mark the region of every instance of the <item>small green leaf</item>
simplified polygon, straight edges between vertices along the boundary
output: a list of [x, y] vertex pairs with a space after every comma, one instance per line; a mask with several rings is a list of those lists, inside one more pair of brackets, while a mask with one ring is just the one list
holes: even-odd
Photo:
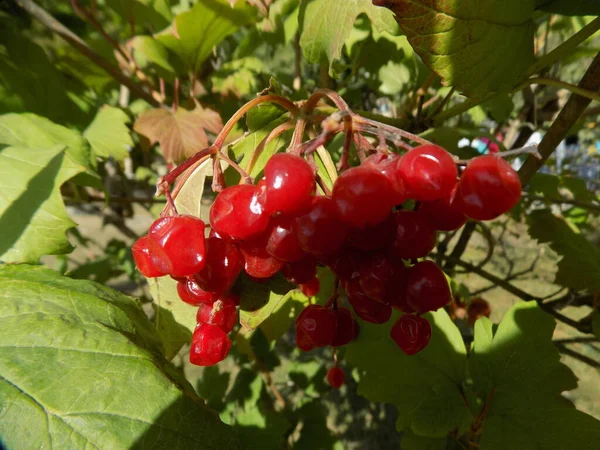
[[555, 281], [559, 285], [581, 290], [587, 290], [592, 293], [600, 292], [600, 250], [583, 237], [580, 233], [575, 231], [566, 221], [554, 215], [548, 210], [538, 210], [530, 213], [527, 217], [527, 221], [531, 237], [541, 243], [546, 243], [557, 253], [562, 257], [558, 265]]
[[34, 149], [18, 147], [0, 147], [0, 190], [3, 194], [0, 198], [0, 261], [9, 262], [29, 262], [36, 263], [42, 255], [69, 253], [72, 248], [66, 236], [66, 231], [76, 225], [68, 216], [60, 192], [60, 185], [86, 169], [71, 160], [62, 146], [46, 149]]
[[299, 23], [302, 31], [300, 41], [304, 56], [309, 63], [329, 63], [330, 73], [334, 62], [339, 59], [345, 42], [352, 34], [354, 23], [360, 14], [366, 14], [371, 21], [374, 28], [380, 32], [387, 31], [391, 33], [396, 30], [392, 13], [388, 10], [374, 6], [371, 0], [348, 0], [342, 1], [314, 0], [309, 2], [301, 2], [300, 6]]
[[532, 448], [554, 449], [575, 448], [590, 448], [589, 444], [600, 440], [600, 422], [576, 409], [559, 394], [564, 391], [574, 389], [577, 385], [577, 379], [567, 367], [560, 363], [560, 354], [551, 341], [555, 325], [554, 319], [539, 309], [535, 302], [524, 302], [516, 305], [505, 315], [492, 338], [490, 322], [486, 319], [480, 319], [476, 325], [473, 351], [469, 361], [469, 368], [479, 394], [486, 403], [486, 412], [480, 446], [485, 449], [496, 450], [511, 448], [527, 449]]
[[89, 141], [92, 148], [98, 156], [106, 158], [112, 157], [121, 162], [128, 156], [129, 150], [133, 145], [130, 129], [126, 125], [130, 123], [130, 118], [123, 111], [118, 108], [107, 105], [103, 105], [98, 111], [94, 119], [84, 132], [85, 138]]
[[481, 97], [493, 92], [507, 92], [520, 82], [525, 71], [534, 61], [533, 37], [535, 26], [532, 17], [535, 5], [533, 0], [508, 0], [501, 2], [494, 0], [480, 0], [474, 4], [462, 1], [436, 2], [425, 0], [389, 0], [388, 5], [396, 14], [396, 19], [414, 49], [421, 57], [425, 63], [441, 76], [447, 84], [453, 86], [470, 97]]
[[235, 433], [218, 419], [195, 394], [182, 375], [170, 366], [161, 354], [160, 341], [141, 309], [132, 299], [95, 283], [69, 279], [45, 268], [20, 265], [5, 265], [0, 268], [0, 383], [0, 435], [7, 448], [22, 448], [24, 444], [23, 429], [27, 428], [26, 445], [33, 448], [115, 448], [228, 449], [238, 448]]

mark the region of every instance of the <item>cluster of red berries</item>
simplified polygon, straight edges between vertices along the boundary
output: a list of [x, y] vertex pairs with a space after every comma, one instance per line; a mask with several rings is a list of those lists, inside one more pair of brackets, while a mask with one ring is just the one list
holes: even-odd
[[[391, 337], [406, 354], [414, 354], [426, 346], [431, 334], [430, 323], [420, 315], [438, 309], [450, 301], [450, 289], [444, 273], [433, 261], [420, 260], [434, 249], [437, 230], [447, 231], [459, 229], [468, 219], [490, 220], [511, 209], [520, 200], [521, 188], [517, 173], [498, 156], [481, 156], [470, 161], [459, 178], [455, 161], [449, 153], [436, 145], [421, 145], [401, 156], [390, 153], [378, 153], [369, 157], [359, 166], [344, 171], [335, 182], [331, 195], [315, 195], [315, 174], [310, 164], [300, 156], [286, 153], [273, 155], [265, 166], [264, 177], [257, 185], [245, 184], [228, 187], [218, 194], [210, 210], [210, 236], [204, 240], [204, 222], [189, 216], [162, 217], [152, 225], [148, 234], [135, 243], [133, 250], [140, 271], [147, 276], [170, 275], [178, 280], [180, 298], [191, 304], [200, 305], [197, 328], [192, 341], [191, 361], [203, 365], [213, 364], [224, 358], [231, 344], [225, 333], [231, 330], [228, 319], [219, 319], [223, 310], [231, 311], [229, 290], [243, 269], [250, 278], [261, 281], [281, 272], [288, 281], [299, 286], [307, 296], [316, 295], [320, 289], [316, 273], [318, 264], [328, 266], [340, 281], [355, 315], [368, 322], [380, 324], [389, 321], [394, 307], [405, 313], [392, 327]], [[326, 306], [309, 305], [296, 320], [296, 343], [305, 352], [318, 347], [345, 345], [357, 336], [358, 326], [350, 309], [339, 306], [337, 300]], [[401, 206], [409, 198], [416, 203], [410, 211]]]

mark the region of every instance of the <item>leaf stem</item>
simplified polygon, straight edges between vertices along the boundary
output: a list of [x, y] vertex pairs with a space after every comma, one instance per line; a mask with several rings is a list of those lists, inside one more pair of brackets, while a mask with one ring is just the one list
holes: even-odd
[[597, 102], [600, 102], [600, 93], [584, 89], [578, 86], [555, 79], [548, 78], [544, 77], [534, 77], [526, 80], [513, 89], [513, 93], [514, 92], [518, 91], [529, 85], [534, 84], [541, 84], [556, 87], [560, 89], [564, 89]]

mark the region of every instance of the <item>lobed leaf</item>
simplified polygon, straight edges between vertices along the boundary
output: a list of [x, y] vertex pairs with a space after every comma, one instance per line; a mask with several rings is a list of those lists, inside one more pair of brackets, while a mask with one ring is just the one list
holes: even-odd
[[83, 134], [90, 144], [96, 155], [105, 158], [112, 157], [121, 162], [128, 156], [129, 150], [133, 145], [130, 131], [127, 125], [131, 122], [128, 115], [118, 108], [107, 105], [103, 105], [99, 110], [91, 124], [86, 129]]

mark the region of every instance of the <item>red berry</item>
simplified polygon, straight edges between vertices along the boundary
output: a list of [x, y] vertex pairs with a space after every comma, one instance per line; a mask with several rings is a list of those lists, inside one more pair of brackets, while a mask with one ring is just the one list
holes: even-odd
[[451, 291], [447, 280], [443, 272], [439, 266], [432, 261], [421, 261], [409, 269], [406, 278], [405, 290], [404, 294], [406, 303], [418, 313], [423, 313], [437, 310], [451, 301]]
[[301, 290], [304, 295], [308, 297], [312, 297], [317, 295], [319, 293], [320, 287], [320, 282], [318, 278], [315, 277], [305, 283], [301, 284]]
[[406, 301], [405, 291], [407, 275], [408, 275], [408, 268], [401, 262], [394, 261], [394, 268], [388, 291], [387, 302], [393, 307], [405, 313], [411, 313], [415, 311]]
[[518, 175], [507, 162], [498, 156], [484, 155], [471, 160], [462, 174], [457, 190], [457, 201], [465, 215], [476, 220], [491, 220], [507, 212], [517, 204], [521, 195], [521, 185]]
[[358, 228], [351, 228], [348, 235], [347, 240], [348, 245], [354, 248], [361, 250], [368, 251], [384, 249], [389, 247], [393, 241], [395, 236], [395, 226], [392, 214], [389, 217], [375, 226], [362, 229]]
[[[157, 268], [162, 271], [176, 277], [187, 277], [202, 269], [205, 263], [205, 225], [203, 221], [193, 216], [168, 216], [157, 219], [150, 227], [148, 235], [149, 240], [154, 242], [162, 251], [162, 257], [154, 261]], [[151, 251], [156, 251], [156, 247], [151, 247]]]
[[391, 213], [391, 209], [395, 204], [392, 184], [387, 177], [373, 166], [360, 166], [351, 168], [342, 173], [336, 181], [333, 188], [332, 197], [339, 213], [339, 217], [349, 225], [360, 228], [376, 225], [386, 219]]
[[351, 311], [348, 309], [343, 307], [339, 307], [333, 311], [335, 312], [337, 323], [337, 332], [330, 344], [331, 346], [335, 347], [344, 346], [356, 338], [358, 334], [358, 324], [354, 318]]
[[414, 355], [426, 347], [431, 337], [431, 325], [425, 318], [409, 314], [405, 314], [398, 319], [391, 329], [390, 334], [391, 338], [395, 341], [402, 351], [408, 355]]
[[300, 245], [302, 249], [309, 253], [316, 255], [331, 255], [341, 248], [347, 236], [347, 226], [339, 219], [335, 205], [331, 198], [322, 196], [318, 196], [313, 198], [312, 204], [306, 213], [297, 217], [293, 225], [293, 229]]
[[339, 367], [335, 366], [330, 368], [327, 372], [326, 378], [328, 383], [334, 388], [337, 389], [344, 385], [344, 373]]
[[403, 156], [398, 165], [397, 175], [404, 183], [408, 197], [418, 201], [432, 201], [449, 194], [456, 184], [458, 174], [455, 162], [451, 154], [442, 148], [432, 144], [419, 146], [409, 151]]
[[425, 215], [429, 221], [437, 230], [444, 231], [450, 231], [457, 230], [465, 224], [467, 218], [462, 211], [461, 205], [456, 199], [456, 187], [451, 194], [430, 202], [423, 202], [419, 208], [419, 212]]
[[401, 158], [399, 155], [393, 154], [387, 154], [377, 153], [370, 156], [363, 161], [362, 165], [369, 165], [373, 166], [386, 176], [390, 181], [393, 187], [393, 197], [394, 205], [401, 205], [407, 198], [406, 191], [403, 180], [397, 176], [397, 167]]
[[211, 237], [206, 240], [206, 263], [205, 268], [194, 275], [194, 280], [203, 290], [219, 294], [221, 294], [228, 291], [235, 281], [243, 266], [243, 257], [235, 245], [228, 241], [214, 237]]
[[269, 236], [268, 231], [248, 241], [243, 241], [239, 244], [239, 248], [244, 258], [245, 263], [244, 268], [247, 274], [255, 278], [269, 278], [276, 274], [282, 267], [284, 263], [269, 254], [266, 248]]
[[272, 256], [282, 261], [297, 261], [307, 254], [301, 247], [293, 230], [294, 218], [287, 216], [279, 216], [273, 218], [270, 226], [268, 240], [266, 246], [266, 251]]
[[434, 227], [423, 214], [413, 211], [398, 211], [394, 214], [395, 226], [395, 238], [391, 250], [392, 254], [398, 258], [407, 259], [420, 258], [425, 256], [432, 251], [436, 243], [436, 232]]
[[332, 255], [323, 258], [323, 261], [337, 277], [344, 281], [357, 277], [361, 261], [364, 256], [361, 252], [351, 248], [343, 248], [342, 250]]
[[238, 240], [246, 239], [259, 234], [265, 230], [269, 223], [269, 214], [265, 211], [260, 194], [260, 190], [257, 186], [251, 185], [237, 185], [226, 188], [218, 194], [210, 210], [210, 223], [213, 229], [221, 236], [227, 237]]
[[308, 256], [298, 261], [290, 262], [285, 264], [282, 269], [283, 274], [288, 282], [298, 285], [309, 282], [312, 279], [316, 277], [317, 269], [317, 261], [313, 256]]
[[308, 351], [312, 349], [329, 345], [335, 336], [337, 331], [337, 322], [335, 314], [331, 309], [316, 305], [309, 305], [301, 312], [296, 321], [296, 341], [297, 345], [301, 350]]
[[202, 323], [197, 326], [192, 337], [190, 352], [190, 362], [195, 365], [202, 366], [212, 366], [226, 358], [231, 346], [231, 341], [225, 332], [217, 326], [206, 323]]
[[360, 282], [358, 278], [355, 278], [345, 283], [345, 288], [348, 300], [357, 316], [365, 321], [376, 324], [381, 324], [385, 323], [390, 319], [392, 312], [391, 306], [380, 302], [369, 297], [364, 293], [360, 287]]
[[139, 238], [132, 246], [132, 253], [138, 270], [146, 277], [151, 278], [164, 276], [165, 274], [156, 268], [154, 261], [156, 257], [150, 248], [152, 243], [149, 239], [148, 234]]
[[200, 305], [197, 312], [196, 319], [198, 323], [208, 323], [216, 326], [222, 329], [226, 333], [231, 332], [237, 320], [237, 316], [236, 305], [232, 299], [227, 296], [225, 296], [216, 301], [214, 304], [210, 306], [205, 304]]
[[361, 265], [359, 273], [360, 286], [363, 292], [368, 296], [373, 299], [386, 303], [388, 302], [388, 290], [390, 289], [392, 280], [394, 273], [394, 265], [390, 259], [384, 255], [380, 254], [376, 254], [364, 259]]
[[286, 214], [290, 214], [300, 212], [306, 209], [310, 206], [315, 189], [315, 180], [313, 171], [310, 165], [302, 158], [295, 155], [284, 153], [280, 153], [272, 156], [267, 163], [264, 170], [264, 177], [266, 190], [265, 197], [265, 205], [267, 210], [271, 213], [280, 212]]
[[185, 281], [178, 281], [177, 286], [177, 291], [181, 300], [193, 306], [197, 306], [203, 304], [212, 305], [217, 298], [215, 294], [204, 291], [199, 287], [195, 281], [186, 279]]

